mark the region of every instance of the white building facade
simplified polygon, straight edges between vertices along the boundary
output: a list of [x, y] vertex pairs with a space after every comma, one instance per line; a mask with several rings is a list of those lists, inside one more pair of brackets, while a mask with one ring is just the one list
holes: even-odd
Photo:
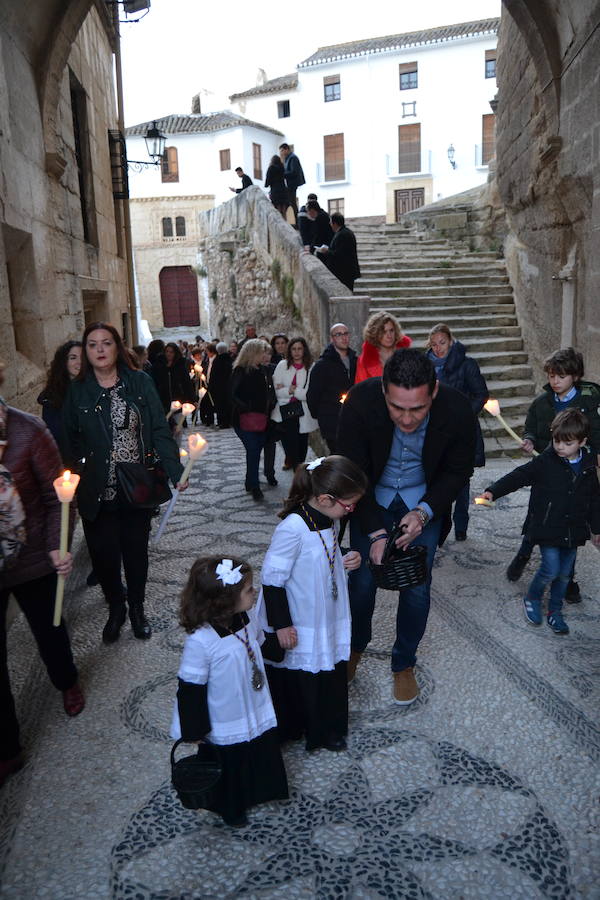
[[247, 120], [228, 111], [204, 115], [197, 113], [167, 116], [156, 120], [156, 126], [166, 138], [163, 161], [159, 167], [137, 167], [133, 161], [148, 159], [144, 137], [152, 122], [141, 123], [126, 129], [127, 156], [130, 161], [129, 187], [133, 249], [138, 297], [142, 320], [146, 320], [152, 334], [162, 336], [180, 329], [203, 333], [208, 327], [204, 274], [198, 264], [198, 214], [233, 197], [230, 188], [241, 188], [241, 181], [234, 169], [239, 166], [262, 188], [269, 161], [283, 139], [282, 132]]
[[385, 216], [388, 222], [397, 221], [403, 212], [486, 182], [489, 163], [494, 154], [495, 117], [490, 104], [496, 93], [495, 67], [498, 19], [489, 19], [321, 48], [298, 66], [297, 73], [270, 81], [230, 98], [233, 108], [249, 118], [282, 130], [302, 162], [307, 184], [304, 190], [317, 192], [321, 205], [330, 212], [338, 210], [349, 216]]

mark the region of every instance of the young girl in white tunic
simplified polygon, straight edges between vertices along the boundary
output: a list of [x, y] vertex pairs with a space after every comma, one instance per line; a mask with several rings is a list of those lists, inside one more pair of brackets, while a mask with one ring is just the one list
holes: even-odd
[[171, 731], [172, 738], [200, 743], [206, 740], [217, 747], [223, 772], [205, 807], [221, 815], [227, 824], [239, 827], [247, 824], [246, 809], [259, 803], [288, 797], [287, 781], [276, 730], [276, 718], [265, 674], [261, 649], [281, 661], [283, 652], [274, 636], [266, 637], [258, 625], [253, 609], [255, 598], [251, 567], [244, 561], [206, 557], [197, 560], [192, 567], [181, 601], [180, 623], [188, 633], [178, 674], [179, 683]]
[[286, 650], [284, 661], [270, 661], [267, 670], [277, 717], [280, 740], [298, 740], [304, 735], [308, 751], [323, 747], [332, 751], [345, 750], [348, 725], [347, 661], [350, 651], [350, 614], [346, 572], [358, 568], [361, 562], [360, 553], [351, 550], [343, 558], [338, 543], [339, 520], [351, 512], [366, 490], [366, 477], [350, 460], [340, 456], [331, 456], [300, 465], [296, 471], [289, 496], [280, 515], [283, 520], [276, 528], [262, 567], [262, 589], [258, 604], [259, 622], [266, 632], [275, 632], [280, 646]]

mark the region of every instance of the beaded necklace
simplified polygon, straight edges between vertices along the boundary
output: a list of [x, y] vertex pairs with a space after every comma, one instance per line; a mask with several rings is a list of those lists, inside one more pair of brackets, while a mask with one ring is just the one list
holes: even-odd
[[334, 603], [338, 598], [338, 589], [335, 577], [335, 559], [338, 547], [336, 531], [333, 522], [331, 527], [333, 536], [333, 552], [330, 554], [325, 541], [312, 517], [304, 503], [300, 505], [305, 516], [314, 528], [318, 535], [328, 560], [331, 578], [331, 593]]
[[259, 691], [263, 688], [265, 681], [265, 675], [258, 665], [255, 654], [250, 645], [246, 624], [244, 626], [244, 638], [242, 638], [230, 628], [226, 629], [243, 644], [244, 644], [250, 661], [252, 670], [251, 677], [251, 685], [254, 690]]

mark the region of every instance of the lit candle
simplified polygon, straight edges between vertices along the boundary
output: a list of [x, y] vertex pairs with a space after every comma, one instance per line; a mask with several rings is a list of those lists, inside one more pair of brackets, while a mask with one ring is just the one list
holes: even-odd
[[185, 419], [190, 414], [195, 411], [195, 404], [187, 402], [184, 402], [181, 406], [181, 410]]
[[[188, 479], [194, 464], [206, 450], [208, 445], [207, 441], [199, 434], [195, 433], [188, 436], [188, 450], [180, 449], [180, 457], [181, 461], [184, 465], [184, 470], [180, 478], [179, 483], [184, 484]], [[174, 489], [172, 497], [164, 513], [155, 537], [154, 538], [154, 544], [158, 543], [160, 539], [175, 505], [179, 494], [179, 489]]]
[[182, 406], [180, 401], [174, 400], [176, 401], [172, 401], [169, 413], [167, 415], [167, 420], [177, 411], [181, 410]]
[[[59, 555], [61, 560], [66, 557], [68, 550], [69, 512], [69, 508], [80, 480], [80, 475], [72, 474], [69, 469], [52, 482], [61, 506], [61, 521]], [[60, 625], [64, 593], [65, 577], [59, 574], [57, 578], [53, 624], [56, 628]]]
[[203, 371], [202, 365], [197, 363], [194, 365], [194, 369], [195, 373], [199, 376], [202, 375]]
[[494, 507], [494, 501], [491, 501], [486, 498], [482, 497], [476, 497], [474, 500], [475, 504], [487, 507]]
[[[510, 436], [516, 441], [519, 446], [521, 446], [524, 440], [509, 426], [503, 418], [500, 412], [500, 405], [498, 400], [489, 398], [484, 405], [484, 409], [498, 420]], [[537, 456], [537, 453], [534, 449], [533, 455]]]
[[343, 404], [345, 401], [347, 397], [347, 393], [343, 393], [340, 398], [340, 400], [339, 402]]

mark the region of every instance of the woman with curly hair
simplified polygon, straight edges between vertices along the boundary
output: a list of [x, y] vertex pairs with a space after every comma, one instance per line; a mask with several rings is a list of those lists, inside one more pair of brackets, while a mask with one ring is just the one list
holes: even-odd
[[70, 340], [58, 347], [49, 368], [45, 387], [36, 400], [42, 406], [42, 417], [56, 442], [60, 446], [62, 435], [62, 408], [70, 384], [79, 374], [81, 367], [82, 341]]
[[357, 365], [355, 384], [372, 377], [381, 376], [386, 361], [396, 350], [411, 347], [412, 341], [408, 336], [403, 334], [400, 322], [391, 314], [384, 309], [371, 315], [366, 323], [363, 334], [364, 341]]

